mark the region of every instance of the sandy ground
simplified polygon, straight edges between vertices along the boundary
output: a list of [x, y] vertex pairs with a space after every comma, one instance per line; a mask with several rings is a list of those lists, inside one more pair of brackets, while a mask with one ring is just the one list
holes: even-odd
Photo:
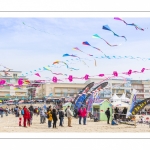
[[67, 124], [67, 119], [65, 116], [64, 123], [64, 127], [60, 127], [59, 124], [59, 122], [57, 122], [57, 125], [58, 129], [48, 128], [47, 121], [46, 119], [46, 123], [42, 124], [40, 124], [40, 116], [33, 116], [33, 124], [29, 127], [28, 128], [20, 127], [18, 125], [19, 118], [14, 116], [15, 115], [10, 114], [9, 116], [5, 116], [5, 114], [3, 118], [0, 118], [0, 132], [35, 132], [33, 133], [38, 132], [78, 132], [82, 133], [87, 132], [109, 132], [113, 133], [120, 132], [150, 132], [150, 130], [149, 125], [139, 124], [138, 124], [136, 128], [134, 126], [121, 124], [114, 126], [106, 124], [106, 121], [94, 122], [93, 120], [87, 119], [87, 125], [79, 125], [78, 123], [78, 119], [72, 118], [72, 127], [68, 127]]

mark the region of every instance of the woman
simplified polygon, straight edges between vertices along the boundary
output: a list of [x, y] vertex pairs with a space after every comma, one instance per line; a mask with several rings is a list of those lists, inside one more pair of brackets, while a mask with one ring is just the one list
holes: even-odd
[[53, 121], [53, 128], [56, 128], [56, 123], [58, 119], [57, 118], [56, 109], [53, 109], [52, 115]]
[[30, 120], [31, 118], [30, 111], [31, 110], [27, 109], [27, 124], [30, 128]]
[[51, 128], [51, 123], [53, 118], [52, 117], [52, 112], [50, 108], [47, 113], [48, 124], [48, 128]]
[[84, 106], [82, 114], [83, 120], [83, 124], [86, 125], [86, 123], [87, 111], [85, 107]]

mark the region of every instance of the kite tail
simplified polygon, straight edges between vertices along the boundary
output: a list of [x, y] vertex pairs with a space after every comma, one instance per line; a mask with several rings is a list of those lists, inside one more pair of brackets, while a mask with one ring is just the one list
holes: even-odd
[[112, 45], [107, 42], [107, 41], [102, 38], [101, 39], [106, 42], [107, 45], [112, 46], [119, 46], [117, 45]]

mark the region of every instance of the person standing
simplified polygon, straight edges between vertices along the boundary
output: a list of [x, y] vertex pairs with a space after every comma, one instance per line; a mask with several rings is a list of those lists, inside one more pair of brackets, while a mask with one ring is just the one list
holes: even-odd
[[3, 108], [1, 106], [0, 111], [1, 119], [3, 116]]
[[63, 108], [61, 108], [61, 110], [59, 112], [60, 125], [58, 125], [63, 127], [64, 114]]
[[79, 124], [81, 124], [82, 117], [83, 111], [83, 107], [82, 105], [78, 111], [79, 120]]
[[109, 107], [105, 113], [107, 117], [107, 124], [111, 124], [109, 122], [110, 116], [110, 112]]
[[21, 107], [19, 107], [19, 126], [23, 126], [21, 125], [22, 123], [22, 118]]
[[66, 112], [67, 112], [68, 123], [68, 127], [73, 127], [71, 125], [71, 121], [72, 113], [70, 109], [70, 107], [69, 105]]
[[33, 111], [30, 111], [30, 125], [32, 125], [33, 115]]
[[53, 109], [52, 115], [53, 123], [53, 128], [56, 128], [56, 123], [58, 119], [57, 120], [57, 116], [56, 109]]
[[30, 128], [30, 118], [31, 120], [30, 110], [28, 108], [27, 111], [28, 115], [27, 120], [27, 124]]
[[28, 111], [25, 105], [23, 109], [24, 111], [24, 116], [23, 114], [24, 122], [24, 127], [27, 127], [26, 124], [28, 117]]
[[52, 117], [52, 112], [50, 108], [47, 113], [48, 124], [48, 128], [51, 128], [51, 123], [53, 118]]
[[6, 116], [8, 116], [9, 109], [6, 107]]
[[43, 107], [40, 111], [40, 124], [43, 124], [44, 122], [45, 113]]
[[83, 120], [83, 124], [86, 125], [86, 123], [87, 111], [85, 107], [84, 106], [82, 114]]

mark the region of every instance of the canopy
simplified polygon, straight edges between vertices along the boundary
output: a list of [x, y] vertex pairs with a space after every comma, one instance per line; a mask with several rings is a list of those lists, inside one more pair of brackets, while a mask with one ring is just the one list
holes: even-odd
[[129, 102], [130, 100], [130, 99], [125, 97], [125, 96], [124, 92], [123, 94], [120, 98], [122, 102], [124, 101], [125, 102]]
[[128, 103], [120, 102], [122, 101], [119, 101], [111, 103], [114, 107], [128, 107], [130, 105]]
[[121, 101], [121, 100], [116, 94], [115, 92], [112, 98], [110, 98], [110, 101], [114, 101], [113, 102], [117, 101]]

